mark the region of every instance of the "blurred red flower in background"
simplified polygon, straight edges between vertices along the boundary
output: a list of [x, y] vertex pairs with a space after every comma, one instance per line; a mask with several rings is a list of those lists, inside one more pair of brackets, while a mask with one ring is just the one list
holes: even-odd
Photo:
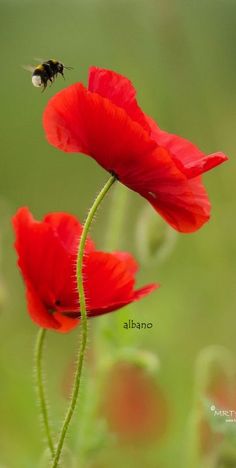
[[116, 434], [121, 441], [126, 442], [135, 442], [142, 441], [142, 443], [156, 441], [166, 433], [168, 422], [168, 408], [167, 401], [161, 388], [153, 375], [149, 373], [143, 368], [133, 363], [121, 362], [113, 366], [106, 377], [105, 385], [102, 391], [103, 404], [102, 407], [102, 413], [105, 417], [111, 430]]
[[[80, 318], [79, 298], [77, 290], [76, 271], [76, 263], [78, 244], [83, 227], [75, 217], [66, 213], [53, 213], [46, 215], [42, 222], [36, 221], [27, 208], [20, 208], [12, 220], [16, 237], [15, 247], [19, 257], [18, 262], [25, 283], [28, 308], [31, 318], [41, 327], [55, 329], [60, 332], [66, 332], [72, 329], [79, 323]], [[88, 317], [101, 315], [118, 309], [145, 296], [158, 287], [156, 284], [150, 284], [134, 291], [135, 281], [135, 274], [138, 268], [134, 259], [130, 254], [123, 252], [106, 253], [96, 250], [92, 241], [87, 239], [84, 260], [83, 274]]]
[[[236, 412], [236, 380], [231, 378], [222, 370], [218, 369], [218, 370], [211, 378], [205, 391], [205, 395], [208, 401], [215, 407], [217, 411], [232, 411]], [[201, 452], [205, 455], [218, 448], [221, 443], [225, 438], [225, 434], [212, 429], [203, 411], [202, 417], [200, 419], [200, 446]], [[235, 418], [232, 416], [233, 420]]]
[[182, 138], [161, 130], [151, 118], [144, 114], [138, 105], [135, 98], [136, 92], [131, 82], [126, 78], [114, 72], [91, 66], [89, 76], [88, 90], [80, 82], [66, 88], [54, 96], [49, 102], [45, 110], [43, 120], [44, 127], [49, 143], [66, 152], [80, 152], [91, 156], [105, 169], [116, 176], [122, 183], [148, 200], [154, 208], [175, 229], [182, 232], [192, 232], [200, 228], [210, 217], [210, 205], [207, 194], [201, 180], [201, 174], [224, 162], [227, 158], [222, 152], [206, 155], [190, 142]]

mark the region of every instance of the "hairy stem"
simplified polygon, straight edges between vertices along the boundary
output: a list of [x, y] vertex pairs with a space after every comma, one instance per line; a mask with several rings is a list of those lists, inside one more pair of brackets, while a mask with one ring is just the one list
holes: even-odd
[[90, 227], [96, 212], [99, 206], [116, 179], [116, 176], [111, 176], [96, 198], [92, 206], [89, 211], [87, 218], [84, 224], [79, 246], [77, 260], [77, 277], [81, 319], [81, 342], [78, 357], [73, 390], [68, 409], [61, 430], [52, 465], [52, 468], [57, 468], [63, 447], [64, 442], [77, 402], [80, 387], [83, 364], [84, 361], [88, 330], [87, 323], [86, 302], [84, 290], [82, 268], [83, 270], [83, 257], [87, 238]]
[[43, 382], [42, 359], [43, 350], [45, 337], [46, 333], [46, 329], [41, 328], [38, 333], [35, 350], [35, 364], [36, 382], [37, 390], [39, 401], [41, 415], [46, 435], [47, 439], [48, 446], [52, 457], [54, 456], [55, 452], [54, 445], [53, 441], [49, 422], [48, 409], [46, 401], [45, 391]]

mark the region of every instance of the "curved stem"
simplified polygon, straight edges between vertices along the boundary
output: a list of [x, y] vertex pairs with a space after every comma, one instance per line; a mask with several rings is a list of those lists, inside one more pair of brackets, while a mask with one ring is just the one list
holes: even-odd
[[55, 453], [53, 440], [52, 438], [50, 426], [49, 421], [48, 410], [46, 400], [45, 392], [43, 383], [42, 360], [43, 349], [46, 331], [47, 329], [41, 328], [38, 333], [35, 350], [35, 359], [36, 381], [37, 389], [39, 400], [41, 414], [46, 435], [48, 444], [52, 457], [53, 457]]
[[89, 230], [95, 214], [103, 199], [113, 184], [116, 180], [116, 176], [111, 176], [101, 191], [98, 195], [89, 211], [87, 218], [84, 225], [79, 245], [77, 260], [77, 275], [79, 299], [80, 303], [81, 325], [82, 329], [81, 344], [80, 346], [73, 390], [69, 406], [63, 423], [55, 453], [54, 459], [52, 464], [52, 468], [57, 468], [59, 462], [64, 442], [76, 404], [80, 387], [81, 377], [87, 341], [87, 323], [86, 302], [83, 283], [83, 277], [82, 273], [83, 265], [83, 258], [86, 241]]
[[[111, 202], [109, 208], [108, 220], [106, 229], [106, 233], [104, 245], [104, 250], [110, 251], [115, 250], [119, 250], [121, 246], [121, 234], [125, 221], [129, 202], [128, 198], [129, 194], [129, 190], [125, 186], [119, 183], [113, 189]], [[95, 336], [96, 342], [98, 360], [105, 352], [110, 353], [110, 344], [117, 346], [117, 339], [115, 343], [112, 335], [109, 333], [110, 327], [110, 319], [109, 314], [106, 314], [101, 317], [97, 327], [96, 328], [96, 334]], [[116, 324], [116, 314], [112, 318], [114, 324]], [[117, 331], [114, 336], [118, 337]]]

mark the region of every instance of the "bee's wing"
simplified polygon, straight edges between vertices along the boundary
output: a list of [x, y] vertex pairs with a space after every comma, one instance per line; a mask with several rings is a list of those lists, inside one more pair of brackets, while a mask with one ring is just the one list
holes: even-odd
[[36, 57], [34, 57], [33, 60], [38, 63], [41, 64], [45, 62], [46, 62], [46, 60], [42, 58]]
[[35, 69], [36, 68], [30, 65], [22, 65], [22, 67], [23, 69], [32, 73], [34, 72]]

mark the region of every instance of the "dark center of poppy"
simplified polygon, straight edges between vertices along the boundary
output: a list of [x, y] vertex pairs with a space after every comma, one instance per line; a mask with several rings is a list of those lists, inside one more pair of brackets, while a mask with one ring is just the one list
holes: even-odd
[[56, 312], [56, 308], [59, 306], [61, 306], [61, 302], [58, 298], [56, 301], [55, 299], [54, 306], [56, 307], [47, 306], [47, 309], [50, 314], [54, 314]]
[[68, 312], [62, 312], [62, 315], [72, 319], [76, 319], [80, 318], [80, 312], [66, 311]]

